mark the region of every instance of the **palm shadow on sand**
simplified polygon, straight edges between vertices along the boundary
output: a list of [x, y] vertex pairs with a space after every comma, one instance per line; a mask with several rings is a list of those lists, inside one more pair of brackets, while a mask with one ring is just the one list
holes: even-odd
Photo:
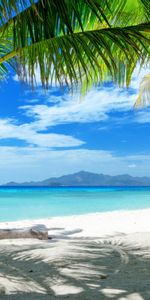
[[136, 299], [134, 300], [150, 299], [150, 287], [149, 283], [150, 273], [150, 255], [149, 248], [141, 249], [138, 244], [130, 244], [122, 242], [122, 236], [120, 235], [116, 238], [110, 237], [106, 240], [94, 239], [83, 239], [79, 238], [61, 239], [43, 242], [39, 242], [32, 244], [17, 245], [15, 241], [10, 244], [1, 242], [0, 247], [0, 299], [21, 300], [28, 300], [33, 299], [40, 300], [69, 299], [73, 300], [86, 299], [117, 299]]

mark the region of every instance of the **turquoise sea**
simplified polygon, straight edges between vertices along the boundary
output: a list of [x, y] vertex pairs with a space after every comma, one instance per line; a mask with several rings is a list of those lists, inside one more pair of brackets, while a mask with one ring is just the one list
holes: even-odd
[[150, 208], [150, 187], [121, 187], [117, 188], [111, 187], [104, 188], [100, 187], [93, 188], [89, 187], [69, 187], [47, 188], [43, 187], [35, 188], [0, 188], [0, 221], [11, 221], [27, 219], [36, 219], [57, 216], [62, 216], [80, 214], [118, 210], [128, 210], [146, 208]]

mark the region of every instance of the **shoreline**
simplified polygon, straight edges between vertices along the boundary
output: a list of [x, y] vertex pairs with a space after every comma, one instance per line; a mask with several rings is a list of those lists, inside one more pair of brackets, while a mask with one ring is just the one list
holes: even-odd
[[[145, 209], [127, 210], [120, 210], [105, 212], [90, 213], [86, 214], [67, 216], [62, 216], [46, 218], [42, 219], [30, 220], [22, 220], [6, 222], [0, 222], [0, 229], [26, 228], [28, 227], [45, 225], [48, 229], [49, 233], [52, 237], [67, 235], [71, 236], [72, 233], [74, 237], [98, 237], [105, 236], [108, 234], [122, 233], [127, 234], [137, 232], [150, 232], [150, 207]], [[60, 228], [60, 230], [52, 229], [54, 228]]]

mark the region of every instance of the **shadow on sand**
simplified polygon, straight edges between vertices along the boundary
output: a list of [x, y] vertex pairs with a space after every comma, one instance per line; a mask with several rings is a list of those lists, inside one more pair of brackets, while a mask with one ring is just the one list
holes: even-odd
[[135, 300], [150, 299], [150, 248], [146, 247], [141, 249], [138, 244], [132, 244], [125, 242], [124, 237], [120, 235], [116, 238], [110, 237], [104, 240], [96, 239], [83, 239], [70, 237], [65, 239], [56, 239], [43, 242], [37, 242], [33, 244], [28, 241], [22, 245], [13, 240], [11, 243], [1, 242], [0, 247], [0, 300], [28, 300], [32, 299], [39, 300], [50, 300], [69, 299], [73, 300], [88, 299], [92, 300], [107, 299], [125, 300], [123, 299]]

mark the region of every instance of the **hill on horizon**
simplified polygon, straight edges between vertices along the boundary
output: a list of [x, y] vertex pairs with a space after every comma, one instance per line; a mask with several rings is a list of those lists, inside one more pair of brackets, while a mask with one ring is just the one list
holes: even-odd
[[112, 175], [98, 174], [94, 173], [85, 171], [81, 171], [73, 174], [64, 175], [59, 177], [52, 177], [48, 179], [41, 181], [35, 181], [19, 183], [13, 181], [3, 185], [1, 186], [46, 186], [44, 187], [55, 186], [150, 186], [150, 177], [134, 177], [130, 175], [126, 174], [120, 175], [110, 176]]

